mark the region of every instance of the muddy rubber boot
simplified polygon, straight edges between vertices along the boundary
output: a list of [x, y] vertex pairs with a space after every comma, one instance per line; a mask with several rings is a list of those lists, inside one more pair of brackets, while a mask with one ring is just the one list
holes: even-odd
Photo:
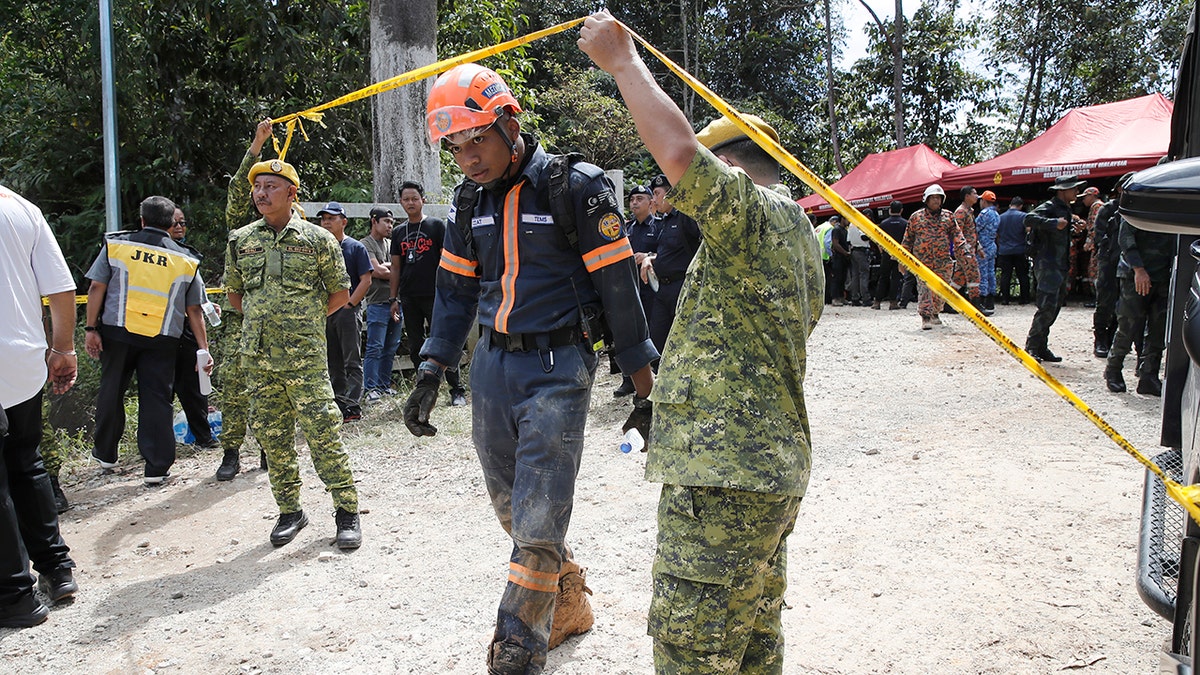
[[554, 649], [568, 637], [586, 632], [594, 625], [594, 615], [587, 596], [593, 592], [586, 586], [586, 568], [581, 567], [572, 560], [563, 561], [559, 577], [559, 587], [548, 644], [548, 650]]
[[487, 661], [487, 675], [524, 675], [532, 658], [532, 654], [526, 649], [516, 644], [508, 642], [495, 642], [490, 645]]

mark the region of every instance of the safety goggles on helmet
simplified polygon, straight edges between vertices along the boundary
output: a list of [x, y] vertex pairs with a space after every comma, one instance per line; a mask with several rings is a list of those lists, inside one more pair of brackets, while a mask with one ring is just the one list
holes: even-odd
[[473, 63], [466, 63], [452, 68], [437, 78], [431, 90], [427, 104], [427, 127], [431, 145], [445, 138], [453, 144], [459, 145], [483, 133], [507, 112], [512, 113], [521, 112], [521, 108], [505, 82], [496, 72]]

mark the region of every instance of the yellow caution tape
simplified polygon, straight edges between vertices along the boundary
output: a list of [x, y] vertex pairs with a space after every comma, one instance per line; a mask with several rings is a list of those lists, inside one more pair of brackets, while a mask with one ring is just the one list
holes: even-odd
[[1164, 484], [1168, 495], [1183, 506], [1195, 521], [1200, 525], [1200, 485], [1184, 486], [1173, 480], [1165, 472], [1139, 451], [1078, 396], [1049, 373], [1041, 364], [983, 316], [979, 311], [940, 277], [852, 206], [775, 141], [745, 120], [740, 113], [633, 31], [624, 27], [632, 36], [711, 105], [732, 121], [761, 147], [823, 198], [842, 216], [856, 225], [889, 254], [915, 273], [961, 314], [971, 320], [980, 330], [1013, 356], [1055, 392], [1077, 409], [1120, 447], [1159, 478]]
[[[548, 36], [563, 32], [583, 23], [586, 17], [582, 17], [503, 42], [493, 46], [469, 52], [403, 73], [312, 108], [270, 120], [273, 124], [280, 123], [286, 124], [286, 139], [281, 149], [278, 142], [274, 143], [280, 159], [284, 160], [292, 139], [295, 127], [300, 123], [300, 119], [307, 119], [321, 123], [322, 111], [362, 99], [440, 74], [460, 64], [472, 62], [501, 53]], [[308, 140], [301, 123], [301, 134]]]
[[[213, 288], [207, 288], [205, 291], [207, 295], [217, 295], [226, 293], [226, 290], [222, 287], [217, 287]], [[75, 295], [75, 305], [82, 305], [86, 304], [88, 299], [87, 295]], [[49, 302], [48, 298], [44, 297], [43, 296], [42, 301], [43, 306], [48, 306]]]

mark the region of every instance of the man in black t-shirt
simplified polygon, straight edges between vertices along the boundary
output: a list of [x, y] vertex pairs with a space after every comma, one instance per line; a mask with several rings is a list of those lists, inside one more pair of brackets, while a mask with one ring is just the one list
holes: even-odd
[[[422, 209], [425, 204], [423, 186], [407, 180], [401, 185], [400, 202], [407, 216], [403, 222], [396, 223], [392, 230], [390, 251], [392, 276], [390, 283], [393, 312], [402, 309], [410, 356], [415, 369], [422, 361], [420, 351], [432, 319], [437, 273], [441, 256], [446, 225], [442, 220], [425, 216]], [[446, 370], [446, 379], [451, 391], [451, 406], [467, 405], [466, 392], [461, 383], [458, 368]]]

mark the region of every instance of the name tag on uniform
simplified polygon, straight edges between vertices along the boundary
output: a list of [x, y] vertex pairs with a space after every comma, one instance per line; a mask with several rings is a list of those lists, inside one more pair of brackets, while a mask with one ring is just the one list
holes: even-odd
[[553, 217], [550, 215], [528, 214], [521, 214], [521, 222], [525, 223], [540, 224], [544, 224], [546, 225], [553, 224]]
[[495, 223], [495, 217], [488, 215], [490, 216], [481, 216], [473, 217], [471, 225], [473, 229], [480, 227], [494, 225]]
[[256, 254], [263, 253], [265, 249], [261, 245], [256, 247], [252, 247], [242, 248], [238, 250], [238, 255], [251, 255]]
[[315, 248], [304, 246], [286, 245], [282, 249], [288, 253], [294, 253], [299, 254], [312, 255], [316, 253]]

